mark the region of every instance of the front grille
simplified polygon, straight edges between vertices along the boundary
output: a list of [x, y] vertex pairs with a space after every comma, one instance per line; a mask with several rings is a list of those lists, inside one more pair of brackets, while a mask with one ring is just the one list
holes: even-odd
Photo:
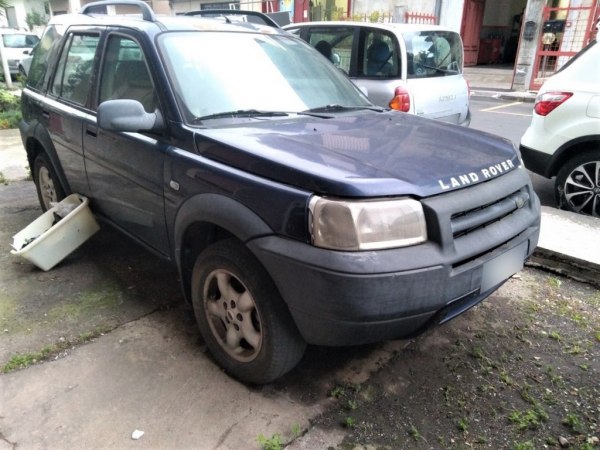
[[515, 211], [524, 207], [529, 206], [530, 194], [525, 187], [499, 200], [462, 212], [451, 215], [451, 228], [454, 239], [459, 238], [481, 228], [485, 227], [498, 221], [511, 214]]

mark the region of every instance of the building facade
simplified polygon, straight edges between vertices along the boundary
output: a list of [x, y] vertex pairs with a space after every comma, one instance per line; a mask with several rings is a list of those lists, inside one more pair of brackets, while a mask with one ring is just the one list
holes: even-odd
[[[522, 91], [538, 89], [543, 81], [554, 73], [591, 40], [597, 32], [600, 0], [232, 0], [228, 1], [212, 0], [147, 0], [148, 4], [159, 14], [174, 14], [203, 9], [246, 9], [269, 13], [278, 12], [288, 12], [290, 22], [300, 22], [313, 20], [357, 20], [371, 22], [410, 22], [440, 24], [460, 32], [463, 41], [465, 66], [504, 64], [513, 66], [512, 89]], [[25, 27], [27, 14], [35, 10], [42, 11], [48, 16], [77, 11], [91, 0], [8, 0], [11, 5], [0, 18], [6, 25]]]

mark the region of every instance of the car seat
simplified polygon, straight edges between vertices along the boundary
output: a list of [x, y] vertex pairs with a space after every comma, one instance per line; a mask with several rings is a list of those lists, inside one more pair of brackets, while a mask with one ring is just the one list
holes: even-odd
[[367, 64], [366, 75], [389, 75], [392, 69], [392, 65], [388, 62], [393, 53], [389, 49], [388, 45], [380, 39], [376, 39], [368, 48], [367, 53]]
[[149, 76], [148, 70], [144, 62], [140, 60], [120, 61], [116, 71], [114, 80], [113, 93], [110, 97], [112, 99], [130, 99], [140, 101], [148, 113], [154, 111], [156, 103], [153, 86]]
[[330, 43], [324, 40], [321, 40], [316, 44], [314, 48], [317, 50], [324, 56], [332, 62], [334, 62], [333, 57], [332, 51], [332, 47]]

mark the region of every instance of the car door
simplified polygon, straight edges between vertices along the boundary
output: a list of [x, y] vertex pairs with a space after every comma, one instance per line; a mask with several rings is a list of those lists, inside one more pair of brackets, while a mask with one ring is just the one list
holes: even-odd
[[401, 48], [395, 34], [387, 30], [377, 28], [361, 27], [357, 42], [355, 54], [356, 62], [356, 70], [350, 77], [356, 85], [367, 91], [369, 99], [374, 103], [385, 108], [389, 107], [389, 103], [394, 98], [394, 94], [397, 87], [407, 85], [402, 78], [402, 69]]
[[85, 170], [82, 140], [82, 122], [92, 117], [92, 112], [89, 106], [90, 88], [97, 60], [96, 55], [101, 33], [80, 32], [74, 29], [67, 36], [48, 93], [48, 99], [41, 113], [48, 122], [47, 128], [64, 172], [69, 182], [70, 191], [88, 195], [89, 191]]
[[[426, 117], [456, 124], [464, 123], [468, 119], [469, 107], [469, 93], [467, 83], [462, 73], [463, 63], [463, 51], [459, 34], [450, 31], [433, 30], [407, 31], [401, 33], [406, 45], [407, 63], [407, 84], [412, 96], [415, 114]], [[447, 53], [442, 58], [442, 63], [435, 55], [439, 42], [443, 42]]]
[[[168, 254], [169, 248], [164, 211], [163, 171], [166, 145], [160, 136], [145, 132], [115, 132], [99, 129], [95, 117], [84, 124], [84, 142], [87, 176], [93, 198], [93, 208], [119, 228], [161, 254]], [[139, 41], [132, 35], [112, 33], [107, 36], [100, 68], [96, 104], [115, 99], [133, 99], [141, 102], [147, 112], [153, 112], [159, 108], [157, 90], [147, 63], [147, 58]]]

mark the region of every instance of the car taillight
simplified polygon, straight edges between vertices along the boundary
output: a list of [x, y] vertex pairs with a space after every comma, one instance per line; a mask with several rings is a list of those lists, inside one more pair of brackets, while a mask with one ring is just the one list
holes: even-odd
[[547, 115], [568, 99], [573, 95], [573, 93], [567, 92], [547, 92], [542, 94], [538, 95], [535, 102], [534, 110], [538, 115], [545, 116]]
[[408, 112], [410, 109], [410, 97], [408, 91], [405, 87], [400, 86], [395, 88], [394, 96], [389, 103], [389, 107], [392, 109], [404, 112]]

